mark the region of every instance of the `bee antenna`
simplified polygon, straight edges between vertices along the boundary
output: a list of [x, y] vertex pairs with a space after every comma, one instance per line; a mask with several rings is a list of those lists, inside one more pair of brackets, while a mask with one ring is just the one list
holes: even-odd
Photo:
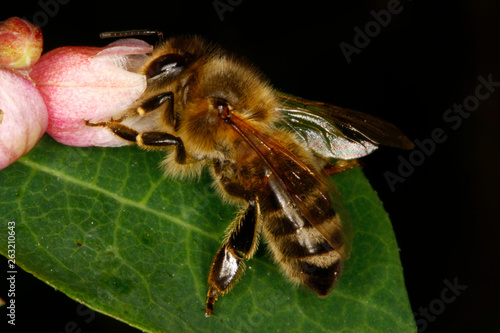
[[106, 32], [100, 33], [100, 38], [104, 39], [107, 38], [121, 38], [126, 37], [147, 36], [151, 36], [155, 35], [158, 37], [159, 43], [163, 43], [163, 32], [156, 30], [141, 29], [137, 30], [133, 30], [117, 31]]

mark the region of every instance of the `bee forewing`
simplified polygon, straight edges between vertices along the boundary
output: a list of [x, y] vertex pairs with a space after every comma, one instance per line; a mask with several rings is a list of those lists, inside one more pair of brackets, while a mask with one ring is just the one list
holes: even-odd
[[[329, 190], [335, 187], [325, 178], [323, 173], [318, 173], [311, 169], [297, 156], [278, 141], [254, 129], [250, 124], [236, 116], [231, 117], [233, 127], [239, 132], [242, 137], [259, 155], [268, 167], [268, 182], [277, 199], [291, 222], [302, 223], [303, 218], [319, 231], [329, 244], [345, 259], [349, 258], [352, 235], [348, 216], [341, 203], [341, 199], [336, 196], [338, 211], [332, 206]], [[344, 234], [344, 223], [347, 228], [348, 240]], [[304, 225], [297, 225], [298, 229]]]
[[406, 149], [412, 149], [414, 145], [396, 126], [373, 116], [356, 111], [328, 104], [280, 94], [282, 106], [278, 109], [285, 117], [284, 125], [290, 128], [304, 140], [310, 149], [318, 154], [327, 158], [335, 158], [346, 159], [362, 157], [374, 151], [377, 145], [383, 145]]
[[340, 218], [340, 228], [342, 229], [344, 237], [344, 243], [341, 254], [344, 259], [349, 259], [351, 252], [354, 234], [351, 221], [350, 216], [345, 206], [342, 198], [333, 181], [329, 177], [329, 193], [332, 199], [334, 209]]
[[333, 123], [325, 118], [310, 112], [304, 109], [279, 108], [278, 110], [285, 116], [281, 124], [294, 133], [305, 142], [306, 146], [315, 153], [326, 159], [341, 159], [346, 160], [359, 158], [367, 155], [377, 149], [377, 145], [367, 140], [359, 138], [351, 138], [342, 133], [338, 127]]

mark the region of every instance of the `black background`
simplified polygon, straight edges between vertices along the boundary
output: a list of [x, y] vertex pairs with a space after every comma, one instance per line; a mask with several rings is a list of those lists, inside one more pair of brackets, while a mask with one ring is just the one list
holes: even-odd
[[[197, 2], [152, 1], [120, 2], [61, 0], [56, 9], [55, 0], [10, 3], [11, 9], [2, 9], [0, 20], [13, 16], [25, 17], [43, 26], [46, 51], [64, 45], [104, 45], [109, 42], [98, 39], [99, 32], [145, 28], [162, 30], [168, 35], [199, 34], [247, 57], [263, 71], [278, 89], [313, 100], [319, 100], [369, 113], [396, 124], [413, 140], [429, 139], [434, 128], [442, 128], [447, 138], [401, 183], [397, 183], [393, 192], [384, 177], [386, 171], [398, 173], [399, 155], [408, 160], [409, 152], [384, 147], [365, 159], [365, 172], [389, 212], [400, 248], [406, 284], [413, 311], [418, 312], [441, 297], [445, 279], [468, 287], [439, 314], [419, 325], [423, 332], [448, 332], [499, 331], [499, 281], [500, 255], [498, 216], [499, 156], [500, 86], [455, 130], [442, 119], [445, 111], [475, 93], [479, 76], [486, 78], [491, 74], [494, 81], [500, 82], [499, 1], [419, 1], [401, 0], [402, 11], [363, 48], [347, 62], [339, 46], [342, 41], [354, 45], [355, 26], [363, 30], [366, 24], [374, 19], [369, 11], [386, 9], [388, 1], [287, 2], [282, 5], [260, 1], [233, 1], [232, 11], [225, 11], [221, 20], [211, 1]], [[17, 276], [17, 328], [36, 328], [36, 332], [64, 332], [69, 321], [84, 332], [133, 332], [137, 330], [99, 314], [93, 318], [75, 302], [25, 272]], [[2, 325], [7, 321], [2, 309]], [[6, 288], [2, 288], [0, 294], [3, 298]], [[43, 3], [52, 4], [44, 9]]]

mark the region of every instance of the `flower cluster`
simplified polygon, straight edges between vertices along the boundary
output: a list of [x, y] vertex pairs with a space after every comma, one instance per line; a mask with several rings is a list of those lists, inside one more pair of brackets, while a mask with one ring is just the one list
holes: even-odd
[[86, 120], [97, 122], [119, 117], [144, 91], [147, 83], [145, 76], [135, 73], [132, 65], [152, 51], [152, 46], [140, 40], [134, 39], [121, 39], [105, 47], [60, 47], [41, 56], [43, 40], [40, 28], [19, 18], [11, 18], [0, 23], [0, 169], [6, 167], [28, 152], [38, 141], [45, 132], [61, 143], [74, 146], [117, 146], [129, 144], [104, 128], [86, 126]]

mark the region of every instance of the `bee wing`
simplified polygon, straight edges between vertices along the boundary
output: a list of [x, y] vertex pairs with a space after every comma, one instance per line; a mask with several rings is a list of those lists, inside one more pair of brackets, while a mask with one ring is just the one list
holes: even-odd
[[[345, 259], [349, 258], [352, 240], [352, 231], [348, 215], [345, 208], [341, 205], [342, 201], [333, 183], [327, 178], [325, 173], [318, 173], [310, 169], [300, 158], [290, 151], [278, 140], [270, 137], [258, 131], [247, 122], [234, 115], [232, 115], [229, 123], [258, 154], [267, 165], [269, 169], [268, 180], [271, 187], [287, 216], [293, 221], [298, 208], [307, 221], [318, 230], [331, 246], [339, 252]], [[304, 193], [304, 189], [311, 189], [312, 187], [320, 192], [313, 204], [313, 210]], [[325, 210], [331, 208], [331, 202], [330, 192], [333, 196], [334, 209], [337, 216], [333, 219], [324, 219], [329, 213]], [[340, 228], [344, 232], [337, 232]]]
[[376, 149], [378, 145], [385, 145], [405, 149], [413, 149], [413, 143], [394, 125], [375, 117], [356, 111], [328, 104], [280, 94], [281, 105], [278, 109], [284, 116], [281, 125], [298, 135], [313, 152], [327, 159], [353, 159], [368, 155]]

